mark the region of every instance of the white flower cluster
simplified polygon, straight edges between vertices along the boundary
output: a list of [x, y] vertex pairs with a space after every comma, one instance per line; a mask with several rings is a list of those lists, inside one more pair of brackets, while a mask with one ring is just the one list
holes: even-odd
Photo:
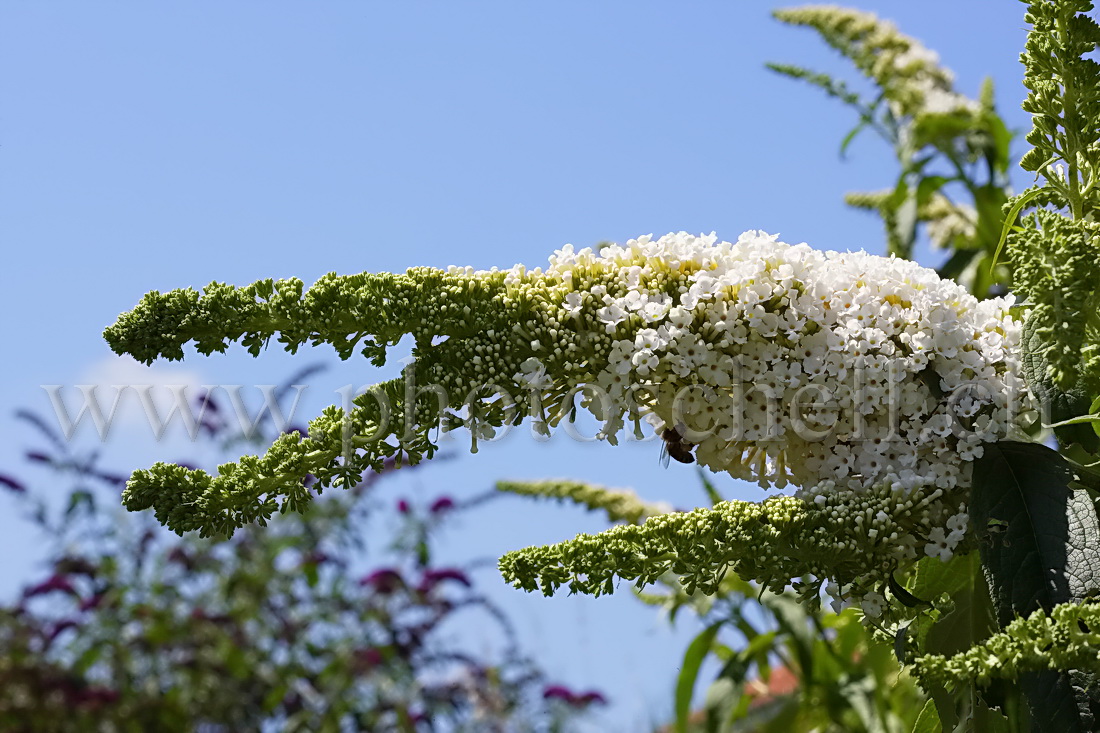
[[[886, 532], [904, 556], [936, 555], [946, 560], [965, 534], [965, 513], [960, 513], [972, 460], [982, 455], [984, 443], [1010, 435], [1028, 395], [1019, 370], [1020, 323], [1009, 314], [1010, 299], [979, 301], [961, 287], [910, 261], [865, 254], [828, 252], [778, 242], [777, 237], [750, 230], [734, 244], [684, 233], [639, 238], [595, 252], [564, 247], [553, 256], [544, 277], [556, 284], [557, 322], [592, 332], [587, 364], [599, 366], [585, 377], [593, 388], [584, 403], [605, 424], [600, 437], [615, 442], [626, 421], [643, 414], [663, 428], [674, 428], [702, 465], [768, 486], [795, 485], [802, 497], [819, 501], [838, 492], [864, 492], [885, 486], [910, 500], [912, 517], [867, 517], [869, 537]], [[513, 378], [524, 387], [539, 389], [550, 383], [557, 370], [532, 356]], [[575, 355], [570, 382], [580, 383]], [[531, 273], [514, 271], [517, 283]]]

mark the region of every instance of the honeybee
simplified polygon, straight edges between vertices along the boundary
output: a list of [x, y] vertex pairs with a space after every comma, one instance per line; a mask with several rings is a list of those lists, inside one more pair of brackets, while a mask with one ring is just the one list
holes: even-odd
[[689, 464], [694, 462], [695, 458], [692, 452], [694, 444], [685, 441], [682, 436], [686, 429], [681, 422], [676, 428], [666, 428], [662, 431], [661, 436], [663, 443], [660, 460], [662, 465], [667, 468], [669, 464], [670, 457], [681, 463]]

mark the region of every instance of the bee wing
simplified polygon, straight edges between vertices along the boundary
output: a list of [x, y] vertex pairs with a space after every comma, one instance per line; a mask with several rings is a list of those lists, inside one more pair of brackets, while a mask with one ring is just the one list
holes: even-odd
[[662, 447], [660, 457], [660, 463], [664, 468], [668, 468], [670, 461], [670, 454], [668, 449], [668, 445], [662, 441]]

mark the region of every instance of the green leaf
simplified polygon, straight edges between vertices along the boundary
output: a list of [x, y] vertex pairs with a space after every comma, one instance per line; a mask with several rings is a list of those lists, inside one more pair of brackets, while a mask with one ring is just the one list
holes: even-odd
[[1010, 152], [1010, 146], [1014, 134], [1009, 130], [1000, 116], [996, 114], [990, 114], [985, 117], [994, 144], [987, 156], [995, 170], [1002, 174], [1006, 173], [1011, 163]]
[[707, 689], [703, 706], [706, 713], [706, 730], [710, 733], [717, 733], [722, 730], [722, 721], [729, 719], [732, 712], [740, 700], [740, 688], [732, 679], [720, 677]]
[[[1005, 441], [985, 446], [985, 454], [975, 462], [970, 517], [978, 539], [984, 569], [1001, 626], [1041, 608], [1048, 613], [1059, 603], [1080, 602], [1100, 592], [1100, 523], [1088, 494], [1069, 488], [1074, 476], [1067, 462], [1056, 452], [1040, 444]], [[1090, 703], [1100, 707], [1099, 692], [1094, 687], [1091, 701], [1077, 681], [1054, 672], [1023, 674], [1020, 681], [1035, 720], [1060, 731], [1094, 731]]]
[[319, 565], [315, 562], [307, 562], [302, 567], [307, 583], [310, 588], [315, 588], [319, 580]]
[[712, 506], [724, 501], [724, 499], [713, 483], [709, 478], [706, 472], [700, 466], [697, 470], [703, 487]]
[[718, 622], [709, 626], [696, 637], [687, 648], [676, 684], [675, 699], [676, 727], [677, 733], [687, 733], [688, 729], [690, 709], [695, 683], [702, 663], [709, 651], [722, 622]]
[[94, 644], [84, 650], [74, 662], [73, 667], [74, 672], [78, 675], [83, 675], [99, 660], [105, 648], [99, 644]]
[[[957, 555], [945, 564], [937, 558], [924, 558], [918, 564], [913, 591], [922, 597], [933, 598], [948, 596], [948, 606], [940, 609], [945, 613], [928, 630], [923, 639], [922, 650], [926, 653], [935, 653], [947, 656], [962, 652], [996, 631], [996, 621], [986, 581], [983, 577], [978, 553]], [[938, 607], [944, 604], [937, 602]]]
[[91, 492], [83, 489], [78, 489], [71, 493], [69, 502], [64, 515], [67, 520], [71, 519], [82, 507], [86, 507], [87, 514], [94, 514], [96, 507], [95, 497]]
[[932, 700], [928, 700], [925, 704], [918, 716], [910, 733], [939, 733], [942, 729], [939, 716], [936, 710], [936, 706]]
[[900, 664], [905, 664], [905, 652], [909, 642], [908, 636], [910, 627], [912, 626], [912, 622], [906, 624], [900, 625], [895, 633], [894, 644], [894, 651], [895, 657]]
[[[1040, 402], [1044, 420], [1052, 424], [1068, 421], [1092, 411], [1093, 397], [1081, 386], [1065, 391], [1055, 385], [1049, 374], [1048, 363], [1045, 355], [1046, 345], [1032, 318], [1024, 322], [1022, 366], [1030, 389]], [[1097, 435], [1093, 430], [1068, 423], [1064, 426], [1054, 430], [1062, 444], [1077, 443], [1090, 452], [1097, 448]]]
[[[1100, 528], [1095, 511], [1086, 496], [1069, 488], [1073, 475], [1067, 462], [1054, 451], [1040, 444], [1004, 441], [986, 446], [985, 454], [975, 462], [970, 514], [981, 545], [981, 555], [1001, 624], [1041, 608], [1049, 612], [1055, 605], [1065, 602], [1079, 602], [1100, 592]], [[1002, 526], [1002, 532], [989, 532], [991, 524]]]
[[[1004, 206], [1007, 200], [1005, 189], [993, 184], [987, 184], [973, 189], [974, 203], [977, 214], [976, 228], [979, 241], [983, 243], [985, 249], [992, 251], [999, 242], [1000, 234], [1003, 230]], [[995, 269], [992, 264], [988, 271], [991, 275]]]
[[907, 607], [914, 607], [930, 605], [929, 601], [923, 600], [906, 590], [897, 580], [892, 573], [888, 579], [888, 584], [891, 591], [897, 600]]
[[929, 203], [933, 194], [939, 191], [944, 185], [952, 180], [945, 176], [939, 175], [924, 176], [920, 180], [917, 187], [917, 202], [918, 206], [923, 206]]
[[[902, 257], [910, 257], [916, 232], [916, 225], [919, 217], [917, 192], [915, 188], [906, 186], [904, 190], [903, 197], [896, 211], [896, 216], [893, 229], [894, 240], [897, 244], [895, 254]], [[904, 186], [903, 182], [899, 182], [899, 186]]]
[[1009, 233], [1016, 220], [1021, 210], [1026, 206], [1029, 201], [1037, 196], [1045, 190], [1041, 188], [1032, 188], [1017, 196], [1011, 208], [1005, 217], [1000, 236], [993, 254], [993, 261], [990, 266], [991, 273], [998, 261]]
[[871, 676], [859, 678], [855, 677], [841, 683], [838, 690], [858, 718], [862, 728], [869, 733], [887, 733], [874, 705], [876, 680]]
[[949, 278], [960, 282], [960, 276], [971, 267], [972, 262], [979, 258], [982, 254], [981, 250], [973, 249], [955, 249], [950, 258], [942, 265], [938, 268], [937, 272], [941, 278]]
[[871, 121], [868, 117], [862, 117], [860, 121], [846, 134], [840, 146], [839, 153], [842, 159], [845, 157], [847, 149], [862, 130], [866, 128]]

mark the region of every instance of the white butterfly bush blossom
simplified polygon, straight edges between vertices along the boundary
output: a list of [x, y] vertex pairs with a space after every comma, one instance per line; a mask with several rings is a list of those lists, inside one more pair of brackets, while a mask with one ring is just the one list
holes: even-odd
[[[674, 428], [692, 445], [699, 464], [774, 489], [793, 487], [795, 496], [827, 511], [829, 507], [876, 506], [870, 514], [852, 512], [865, 544], [887, 544], [898, 562], [931, 555], [946, 561], [966, 535], [966, 497], [972, 461], [983, 454], [983, 444], [1011, 435], [1025, 415], [1028, 396], [1019, 368], [1020, 322], [1010, 314], [1011, 298], [978, 301], [965, 289], [912, 262], [866, 254], [826, 252], [779, 242], [776, 236], [750, 230], [733, 243], [679, 232], [656, 239], [646, 236], [596, 252], [567, 247], [554, 254], [544, 275], [560, 289], [559, 322], [601, 326], [590, 336], [592, 353], [606, 356], [606, 365], [593, 376], [585, 404], [605, 425], [599, 436], [615, 443], [632, 415], [647, 413], [660, 429]], [[514, 379], [533, 384], [549, 379], [545, 361], [531, 356]], [[549, 368], [579, 386], [587, 366], [571, 375], [568, 362]], [[872, 590], [862, 605], [869, 616], [878, 616], [881, 595]]]
[[574, 414], [577, 400], [603, 423], [598, 437], [615, 444], [629, 431], [640, 436], [647, 421], [666, 437], [672, 432], [699, 464], [779, 493], [762, 503], [738, 502], [659, 516], [588, 539], [511, 553], [501, 560], [505, 576], [518, 586], [551, 592], [564, 581], [580, 591], [605, 590], [612, 576], [646, 582], [670, 570], [698, 587], [714, 587], [727, 569], [778, 587], [804, 575], [835, 582], [839, 594], [854, 603], [899, 565], [930, 555], [947, 560], [966, 537], [966, 501], [972, 463], [986, 443], [1010, 436], [1024, 413], [1028, 393], [1019, 375], [1020, 328], [1007, 298], [978, 301], [963, 288], [910, 261], [855, 253], [822, 252], [752, 230], [733, 243], [682, 233], [640, 238], [596, 251], [565, 246], [541, 269], [415, 268], [404, 274], [327, 275], [306, 291], [299, 280], [263, 281], [241, 288], [214, 283], [201, 295], [192, 289], [150, 294], [106, 332], [111, 346], [145, 361], [181, 357], [189, 340], [203, 353], [222, 351], [235, 339], [257, 354], [274, 336], [291, 352], [304, 343], [331, 343], [345, 359], [357, 350], [381, 365], [388, 347], [410, 333], [417, 343], [405, 378], [381, 384], [343, 409], [332, 407], [310, 423], [309, 432], [282, 435], [264, 455], [221, 466], [217, 475], [164, 463], [134, 473], [123, 496], [130, 509], [152, 508], [175, 531], [225, 532], [289, 509], [301, 509], [323, 487], [353, 484], [365, 472], [432, 457], [435, 426], [469, 428], [473, 446], [528, 418], [544, 434]]

